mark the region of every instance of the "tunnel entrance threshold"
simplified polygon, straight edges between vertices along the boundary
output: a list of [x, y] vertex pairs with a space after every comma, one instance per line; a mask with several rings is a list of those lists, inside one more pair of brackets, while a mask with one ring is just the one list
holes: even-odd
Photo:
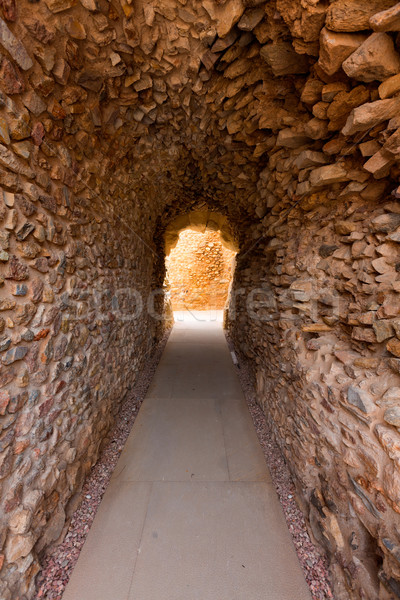
[[188, 600], [310, 600], [310, 595], [299, 564], [231, 359], [220, 320], [210, 320], [210, 315], [185, 313], [176, 321], [152, 383], [121, 456], [62, 600], [177, 600], [181, 598]]

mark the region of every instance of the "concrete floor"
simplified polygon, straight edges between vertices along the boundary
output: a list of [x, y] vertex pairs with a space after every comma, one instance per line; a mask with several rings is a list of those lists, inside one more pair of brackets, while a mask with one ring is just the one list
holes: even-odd
[[214, 313], [179, 314], [154, 378], [119, 461], [62, 600], [310, 600], [310, 595], [297, 559], [284, 519], [223, 334], [220, 314]]

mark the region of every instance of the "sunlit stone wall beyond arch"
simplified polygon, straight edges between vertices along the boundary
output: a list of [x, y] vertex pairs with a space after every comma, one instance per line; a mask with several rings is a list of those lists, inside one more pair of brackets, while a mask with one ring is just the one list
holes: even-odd
[[219, 233], [208, 229], [204, 233], [187, 229], [180, 233], [178, 243], [170, 252], [166, 260], [167, 268], [166, 284], [168, 289], [172, 310], [206, 310], [213, 309], [222, 310], [226, 305], [228, 297], [229, 286], [233, 273], [235, 252], [223, 245]]

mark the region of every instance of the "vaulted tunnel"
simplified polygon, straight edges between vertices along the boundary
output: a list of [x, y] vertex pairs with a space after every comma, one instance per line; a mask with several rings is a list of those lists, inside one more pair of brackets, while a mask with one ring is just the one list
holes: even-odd
[[0, 0], [0, 354], [0, 476], [1, 480], [0, 595], [6, 600], [32, 598], [41, 558], [63, 536], [85, 478], [97, 458], [119, 408], [168, 322], [162, 319], [166, 248], [191, 217], [203, 226], [211, 220], [239, 249], [226, 325], [238, 351], [251, 364], [257, 396], [292, 471], [312, 535], [328, 554], [335, 584], [335, 598], [400, 598], [400, 302], [399, 110], [400, 106], [400, 7], [391, 0], [268, 0], [19, 0]]

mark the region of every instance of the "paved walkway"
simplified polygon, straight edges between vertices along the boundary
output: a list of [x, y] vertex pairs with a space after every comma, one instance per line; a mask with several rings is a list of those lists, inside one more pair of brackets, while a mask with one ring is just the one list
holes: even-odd
[[65, 594], [62, 600], [311, 600], [297, 559], [234, 368], [219, 320], [209, 322], [187, 319], [175, 325], [153, 380], [104, 497]]

